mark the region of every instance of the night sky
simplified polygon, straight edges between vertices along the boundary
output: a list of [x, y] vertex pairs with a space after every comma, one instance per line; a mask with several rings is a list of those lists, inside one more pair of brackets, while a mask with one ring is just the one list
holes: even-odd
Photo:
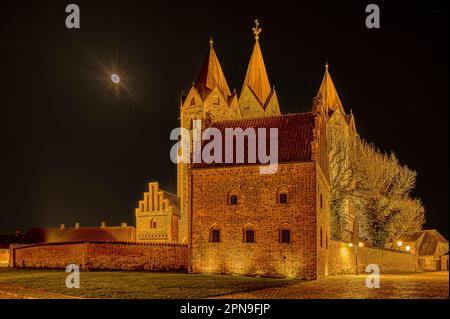
[[[326, 58], [329, 62], [331, 74], [346, 110], [353, 109], [359, 134], [385, 151], [394, 151], [402, 162], [418, 172], [417, 186], [413, 195], [422, 199], [427, 211], [427, 228], [435, 228], [448, 238], [448, 193], [449, 189], [448, 152], [448, 12], [445, 1], [300, 1], [291, 3], [280, 1], [210, 1], [203, 3], [192, 1], [75, 1], [13, 1], [0, 7], [0, 140], [1, 146], [0, 233], [11, 233], [17, 228], [24, 231], [34, 226], [57, 226], [61, 223], [71, 226], [78, 221], [83, 226], [97, 226], [102, 221], [115, 226], [124, 221], [134, 224], [134, 209], [150, 181], [157, 180], [165, 190], [176, 192], [176, 166], [170, 161], [169, 152], [173, 142], [169, 140], [169, 132], [178, 125], [180, 92], [187, 92], [198, 73], [208, 49], [209, 36], [214, 37], [214, 45], [231, 89], [240, 91], [254, 41], [251, 30], [254, 18], [259, 18], [262, 28], [261, 45], [271, 83], [276, 86], [282, 113], [309, 111], [322, 79]], [[68, 3], [77, 3], [81, 10], [81, 30], [67, 29], [65, 8]], [[366, 29], [365, 5], [377, 3], [381, 10], [381, 29]], [[124, 88], [117, 92], [108, 77], [115, 71], [122, 77]]]

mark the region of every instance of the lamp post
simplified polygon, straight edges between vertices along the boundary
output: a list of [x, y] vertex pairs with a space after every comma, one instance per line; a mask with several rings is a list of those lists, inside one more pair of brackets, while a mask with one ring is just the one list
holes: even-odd
[[364, 246], [364, 243], [360, 241], [354, 240], [354, 242], [350, 242], [348, 245], [349, 247], [353, 247], [354, 248], [355, 260], [355, 275], [357, 276], [359, 275], [358, 266], [358, 247], [360, 247], [360, 248]]

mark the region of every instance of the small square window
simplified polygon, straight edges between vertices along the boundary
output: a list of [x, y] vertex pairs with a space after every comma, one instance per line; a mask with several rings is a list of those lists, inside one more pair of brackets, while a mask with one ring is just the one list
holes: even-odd
[[254, 230], [246, 230], [245, 233], [245, 242], [248, 243], [254, 243], [255, 241]]
[[238, 203], [238, 199], [237, 195], [231, 195], [230, 198], [230, 205], [237, 205]]
[[281, 230], [281, 243], [290, 243], [291, 241], [291, 235], [290, 230]]
[[216, 243], [220, 242], [220, 230], [212, 230], [211, 235], [211, 242]]
[[287, 204], [288, 202], [288, 198], [287, 193], [283, 193], [279, 194], [279, 203], [282, 204]]

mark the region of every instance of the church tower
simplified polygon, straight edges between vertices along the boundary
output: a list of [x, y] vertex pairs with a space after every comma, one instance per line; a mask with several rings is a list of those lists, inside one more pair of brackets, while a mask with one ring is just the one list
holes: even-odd
[[[240, 119], [241, 116], [236, 93], [232, 93], [230, 90], [218, 58], [213, 46], [212, 38], [209, 43], [210, 47], [196, 81], [193, 84], [187, 95], [182, 98], [180, 108], [180, 127], [189, 130], [192, 138], [192, 132], [194, 120], [201, 120], [203, 124], [223, 120], [236, 119]], [[189, 184], [190, 170], [191, 164], [179, 162], [177, 168], [177, 195], [180, 199], [181, 217], [179, 228], [180, 232], [179, 240], [186, 243], [188, 231], [188, 220], [190, 195]], [[192, 150], [189, 156], [191, 159]]]
[[[351, 168], [349, 162], [349, 151], [355, 137], [357, 136], [353, 114], [346, 114], [345, 110], [337, 92], [336, 88], [329, 72], [329, 66], [326, 62], [324, 75], [317, 94], [316, 99], [320, 100], [327, 115], [326, 135], [329, 160], [329, 166], [331, 182], [332, 185], [339, 185], [338, 189], [349, 187], [348, 181], [351, 181]], [[344, 240], [351, 240], [351, 237], [355, 230], [355, 210], [349, 198], [342, 201], [332, 203], [332, 217], [334, 228], [332, 232], [333, 237]]]
[[240, 110], [243, 118], [249, 118], [265, 116], [281, 115], [276, 93], [274, 88], [271, 88], [264, 61], [259, 42], [259, 35], [262, 30], [259, 26], [258, 20], [255, 20], [255, 27], [252, 29], [255, 37], [255, 42], [250, 59], [239, 100]]

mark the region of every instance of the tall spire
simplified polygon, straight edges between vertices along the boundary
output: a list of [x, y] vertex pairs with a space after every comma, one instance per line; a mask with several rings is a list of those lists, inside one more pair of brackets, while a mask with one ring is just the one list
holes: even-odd
[[329, 68], [328, 61], [326, 61], [325, 66], [325, 71], [321, 85], [317, 94], [317, 97], [322, 99], [324, 106], [329, 110], [335, 111], [337, 108], [341, 108], [343, 112], [344, 111], [343, 107], [329, 72]]
[[210, 48], [197, 79], [194, 85], [203, 99], [217, 86], [225, 98], [228, 98], [231, 94], [231, 92], [228, 85], [221, 67], [220, 63], [216, 54], [213, 46], [213, 42], [212, 37], [209, 42]]
[[271, 92], [271, 86], [268, 77], [259, 43], [259, 35], [262, 30], [259, 26], [259, 22], [257, 18], [255, 21], [255, 27], [252, 29], [255, 37], [255, 43], [247, 70], [246, 75], [244, 82], [243, 87], [248, 86], [253, 92], [263, 105]]

